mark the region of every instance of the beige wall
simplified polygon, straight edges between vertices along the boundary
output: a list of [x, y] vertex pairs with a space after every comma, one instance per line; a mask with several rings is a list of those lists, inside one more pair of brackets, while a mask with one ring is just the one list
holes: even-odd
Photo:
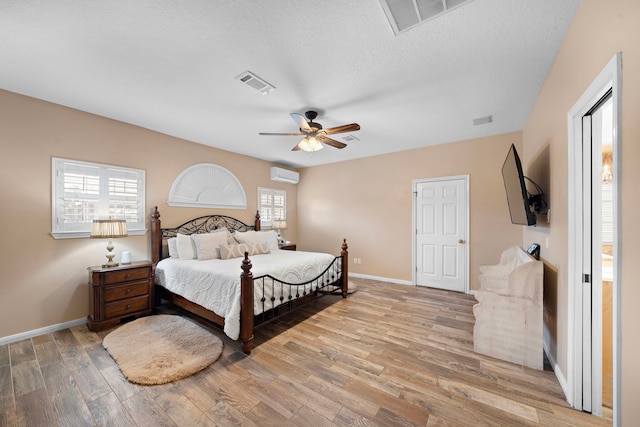
[[[567, 295], [567, 168], [568, 156], [567, 133], [567, 113], [617, 51], [622, 52], [622, 113], [621, 146], [622, 155], [621, 204], [621, 262], [622, 324], [622, 396], [621, 403], [623, 425], [634, 425], [640, 418], [640, 407], [637, 403], [640, 392], [640, 370], [637, 366], [640, 355], [640, 342], [637, 331], [640, 320], [640, 311], [637, 306], [640, 301], [640, 286], [638, 286], [640, 250], [637, 241], [640, 234], [638, 215], [640, 204], [636, 195], [640, 174], [638, 163], [640, 156], [640, 51], [640, 2], [633, 0], [582, 0], [523, 132], [524, 164], [530, 163], [542, 150], [549, 149], [551, 202], [552, 216], [549, 232], [550, 246], [548, 250], [543, 247], [541, 256], [558, 269], [557, 302], [557, 353], [555, 357], [565, 377], [567, 376], [568, 356], [567, 334], [569, 301]], [[525, 229], [523, 237], [525, 242], [539, 238], [537, 232]]]
[[[175, 226], [194, 217], [211, 213], [231, 215], [251, 224], [256, 211], [258, 186], [287, 189], [289, 227], [286, 235], [292, 240], [296, 238], [297, 187], [268, 180], [270, 163], [189, 142], [133, 126], [0, 90], [0, 147], [1, 151], [0, 194], [3, 203], [0, 220], [4, 228], [0, 261], [0, 338], [85, 317], [88, 313], [87, 266], [103, 263], [106, 241], [95, 239], [52, 239], [51, 234], [51, 157], [60, 157], [144, 169], [146, 173], [146, 206], [148, 212], [158, 204], [164, 226]], [[244, 187], [248, 208], [244, 210], [232, 210], [168, 207], [166, 202], [173, 179], [186, 167], [203, 162], [219, 164], [234, 173]], [[118, 260], [123, 249], [131, 251], [133, 260], [150, 259], [149, 234], [114, 240]]]
[[[501, 172], [501, 168], [511, 143], [520, 148], [521, 132], [452, 143], [310, 168], [301, 170], [298, 199], [299, 222], [298, 245], [303, 249], [337, 252], [343, 237], [348, 239], [350, 254], [350, 272], [399, 281], [412, 282], [412, 180], [469, 174], [470, 188], [469, 272], [471, 289], [478, 288], [477, 276], [480, 265], [497, 263], [502, 250], [513, 244], [521, 244], [522, 227], [510, 223]], [[353, 264], [353, 258], [361, 258], [362, 264]]]

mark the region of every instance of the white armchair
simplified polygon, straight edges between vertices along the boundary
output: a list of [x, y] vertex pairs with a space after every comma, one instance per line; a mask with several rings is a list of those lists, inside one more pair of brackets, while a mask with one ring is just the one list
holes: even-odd
[[543, 369], [543, 317], [543, 263], [536, 260], [519, 247], [513, 246], [502, 253], [499, 265], [480, 266], [480, 281], [481, 289], [475, 292], [475, 297], [478, 302], [472, 309], [476, 319], [474, 330], [474, 351], [480, 353], [536, 369]]

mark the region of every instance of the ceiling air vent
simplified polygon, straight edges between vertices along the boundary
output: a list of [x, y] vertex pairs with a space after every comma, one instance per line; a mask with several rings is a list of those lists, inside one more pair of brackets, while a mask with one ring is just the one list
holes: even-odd
[[236, 78], [260, 92], [264, 95], [268, 94], [272, 90], [276, 88], [250, 71], [246, 71], [238, 76]]
[[360, 140], [356, 137], [352, 135], [347, 135], [342, 138], [342, 139], [347, 142], [359, 141]]
[[492, 123], [492, 115], [491, 115], [483, 117], [474, 119], [473, 120], [473, 125], [476, 126], [484, 124]]
[[442, 14], [471, 1], [472, 0], [379, 0], [382, 6], [395, 34], [397, 35], [419, 24]]

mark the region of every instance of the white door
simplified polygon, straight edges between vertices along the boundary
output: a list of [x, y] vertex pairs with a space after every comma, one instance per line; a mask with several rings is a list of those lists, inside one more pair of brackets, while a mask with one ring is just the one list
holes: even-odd
[[[619, 203], [619, 121], [621, 56], [617, 53], [568, 114], [569, 142], [568, 206], [568, 284], [569, 314], [572, 321], [568, 326], [568, 401], [574, 408], [602, 415], [603, 391], [613, 394], [607, 405], [613, 405], [613, 425], [620, 425], [619, 391], [620, 387], [620, 341], [619, 330], [620, 324], [619, 257], [619, 219], [618, 215]], [[612, 170], [607, 171], [603, 166], [605, 158], [605, 144], [613, 159]], [[611, 360], [612, 365], [609, 377], [603, 382], [604, 359]], [[611, 284], [608, 288], [611, 303], [604, 304], [603, 292], [605, 279]], [[609, 313], [608, 330], [603, 330], [603, 315], [605, 311]], [[612, 188], [605, 194], [605, 182]], [[608, 264], [602, 265], [606, 257]]]
[[467, 268], [468, 191], [468, 176], [462, 176], [414, 181], [415, 207], [414, 217], [415, 227], [415, 283], [420, 286], [425, 286], [461, 292], [467, 292]]
[[[592, 138], [591, 119], [590, 115], [585, 115], [582, 122], [583, 128], [583, 186], [582, 224], [590, 226], [583, 227], [581, 259], [582, 265], [582, 303], [583, 311], [582, 334], [583, 349], [582, 360], [582, 373], [583, 388], [586, 392], [582, 395], [582, 411], [592, 412], [593, 402], [593, 372], [594, 364], [592, 348], [592, 319], [594, 306], [592, 282], [593, 276], [592, 267], [592, 247], [593, 243], [592, 228], [593, 222], [592, 213], [592, 190], [591, 186], [592, 176], [592, 153], [591, 148]], [[593, 344], [597, 345], [599, 340], [594, 340]]]
[[[603, 385], [610, 389], [611, 384], [603, 384], [603, 338], [612, 339], [611, 333], [603, 334], [603, 254], [610, 256], [613, 240], [603, 238], [605, 224], [603, 220], [603, 197], [604, 179], [602, 163], [604, 146], [612, 146], [613, 137], [612, 122], [612, 92], [610, 91], [597, 101], [592, 110], [583, 116], [583, 214], [583, 232], [582, 262], [583, 280], [583, 353], [582, 360], [583, 370], [582, 374], [583, 382], [582, 410], [602, 415], [602, 395]], [[613, 228], [613, 218], [609, 217], [607, 228]], [[610, 186], [613, 173], [610, 178], [605, 178]], [[605, 355], [610, 359], [611, 355]]]

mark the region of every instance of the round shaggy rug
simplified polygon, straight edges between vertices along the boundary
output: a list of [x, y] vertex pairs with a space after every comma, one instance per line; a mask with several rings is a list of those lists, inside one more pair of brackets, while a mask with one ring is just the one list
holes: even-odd
[[191, 375], [205, 368], [217, 360], [222, 352], [223, 344], [219, 338], [192, 322], [180, 316], [170, 315], [155, 315], [137, 319], [120, 327], [103, 338], [103, 346], [117, 363], [123, 374], [130, 382], [145, 385], [155, 385], [168, 383]]

